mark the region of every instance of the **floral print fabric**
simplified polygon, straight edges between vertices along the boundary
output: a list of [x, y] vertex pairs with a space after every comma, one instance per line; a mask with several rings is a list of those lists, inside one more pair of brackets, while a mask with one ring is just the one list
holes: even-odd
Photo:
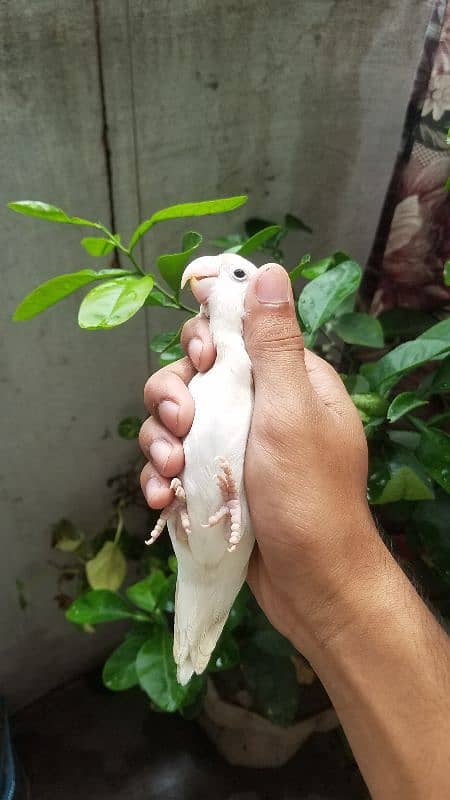
[[444, 0], [436, 0], [428, 28], [422, 58], [418, 71], [405, 125], [402, 149], [393, 177], [369, 265], [366, 290], [371, 300], [372, 312], [376, 314], [393, 307], [406, 307], [433, 310], [450, 308], [450, 288], [443, 284], [443, 264], [450, 256], [450, 195], [444, 186], [450, 175], [450, 148], [447, 143], [447, 132], [450, 126], [450, 5]]

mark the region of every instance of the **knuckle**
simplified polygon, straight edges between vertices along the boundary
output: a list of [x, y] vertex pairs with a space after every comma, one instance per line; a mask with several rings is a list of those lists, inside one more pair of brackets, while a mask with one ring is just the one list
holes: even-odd
[[147, 465], [141, 470], [140, 477], [140, 483], [141, 489], [144, 493], [145, 487], [147, 483], [149, 478], [148, 469], [148, 465]]
[[[170, 376], [173, 378], [179, 378], [183, 384], [187, 384], [190, 380], [193, 374], [192, 369], [192, 365], [189, 358], [186, 356], [173, 364], [163, 368], [160, 372], [163, 376]], [[176, 366], [176, 375], [174, 372], [174, 366]]]
[[250, 334], [250, 343], [253, 349], [262, 355], [276, 352], [297, 353], [302, 356], [304, 349], [303, 337], [295, 321], [290, 318], [287, 319], [266, 317], [259, 325], [258, 324]]
[[145, 420], [140, 429], [138, 439], [139, 445], [141, 449], [144, 453], [148, 447], [153, 437], [154, 422], [152, 417], [150, 417], [146, 420]]
[[186, 346], [190, 340], [195, 334], [196, 322], [196, 318], [186, 320], [182, 328], [180, 337], [181, 343], [184, 349], [186, 349]]
[[155, 472], [153, 465], [149, 462], [147, 462], [142, 469], [140, 475], [140, 486], [145, 495], [145, 489], [150, 479], [154, 476]]
[[144, 387], [144, 401], [146, 406], [149, 411], [153, 410], [157, 404], [162, 391], [161, 379], [163, 370], [160, 370], [149, 377]]

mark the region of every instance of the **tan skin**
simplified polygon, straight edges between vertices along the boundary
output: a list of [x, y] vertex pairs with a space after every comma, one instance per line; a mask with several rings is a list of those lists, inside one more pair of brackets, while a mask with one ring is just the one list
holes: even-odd
[[[246, 297], [244, 340], [254, 367], [255, 405], [245, 461], [245, 486], [257, 543], [251, 560], [248, 580], [255, 597], [275, 627], [307, 657], [328, 690], [371, 794], [377, 800], [443, 800], [450, 795], [450, 642], [379, 538], [366, 501], [367, 447], [359, 417], [336, 371], [326, 362], [304, 348], [295, 313], [289, 278], [281, 266], [267, 265], [251, 280]], [[215, 354], [206, 320], [198, 318], [186, 322], [181, 340], [188, 357], [155, 373], [145, 385], [145, 402], [151, 416], [142, 426], [139, 443], [149, 460], [141, 474], [142, 489], [151, 508], [162, 508], [171, 500], [170, 479], [183, 469], [182, 439], [191, 426], [195, 407], [186, 385], [197, 371], [206, 371], [214, 364]]]

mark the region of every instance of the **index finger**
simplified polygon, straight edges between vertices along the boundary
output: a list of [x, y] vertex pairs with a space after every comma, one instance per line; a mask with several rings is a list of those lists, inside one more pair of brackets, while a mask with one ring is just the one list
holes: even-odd
[[196, 369], [200, 372], [207, 372], [212, 366], [216, 357], [216, 351], [213, 343], [208, 320], [203, 316], [199, 315], [191, 319], [184, 324], [181, 335], [181, 345], [190, 358]]

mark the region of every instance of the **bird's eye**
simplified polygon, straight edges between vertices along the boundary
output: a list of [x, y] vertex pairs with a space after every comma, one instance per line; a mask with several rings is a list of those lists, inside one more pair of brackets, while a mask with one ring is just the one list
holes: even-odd
[[234, 270], [233, 274], [236, 279], [241, 280], [245, 279], [246, 278], [246, 274], [244, 270], [239, 268], [235, 270]]

